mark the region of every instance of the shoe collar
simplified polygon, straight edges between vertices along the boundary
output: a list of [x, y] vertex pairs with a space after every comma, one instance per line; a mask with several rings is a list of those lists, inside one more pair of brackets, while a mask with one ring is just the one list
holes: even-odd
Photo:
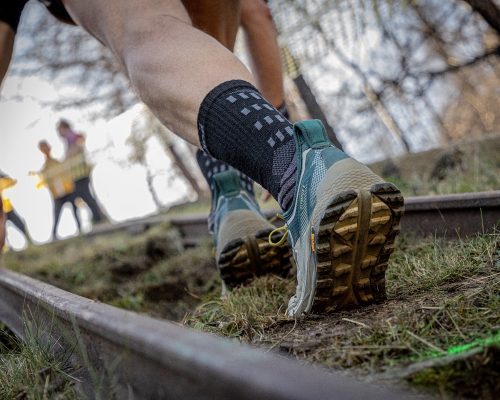
[[236, 171], [232, 169], [226, 171], [218, 173], [213, 176], [214, 186], [215, 184], [215, 197], [218, 198], [221, 196], [231, 196], [236, 194], [242, 190], [240, 182], [240, 178]]
[[319, 150], [333, 145], [327, 135], [324, 126], [320, 120], [314, 119], [316, 120], [307, 120], [298, 122], [294, 124], [294, 138], [297, 150], [296, 155], [297, 177], [297, 181], [295, 186], [293, 200], [290, 208], [283, 213], [285, 220], [290, 222], [294, 219], [297, 199], [299, 198], [299, 191], [301, 186], [302, 172], [304, 169], [307, 156], [311, 149]]
[[246, 208], [260, 212], [258, 204], [253, 197], [241, 184], [240, 175], [233, 169], [232, 169], [218, 173], [213, 176], [214, 184], [213, 204], [212, 209], [208, 218], [209, 222], [209, 232], [216, 233], [226, 212], [231, 210], [231, 205], [235, 202], [243, 202]]
[[314, 149], [321, 149], [326, 147], [333, 146], [327, 135], [324, 126], [320, 120], [314, 119], [316, 120], [307, 120], [298, 122], [294, 126], [294, 130], [296, 142], [297, 146], [305, 144], [308, 147]]

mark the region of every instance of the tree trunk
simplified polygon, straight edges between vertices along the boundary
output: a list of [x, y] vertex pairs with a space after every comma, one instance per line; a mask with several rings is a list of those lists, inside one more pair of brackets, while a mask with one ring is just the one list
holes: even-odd
[[363, 84], [363, 92], [368, 101], [379, 117], [382, 123], [387, 129], [401, 144], [406, 152], [411, 152], [410, 144], [406, 138], [403, 131], [398, 122], [389, 110], [382, 97], [381, 96], [370, 83], [368, 78], [359, 66], [347, 58], [347, 56], [339, 49], [337, 47], [335, 53], [337, 57], [344, 65], [348, 67], [356, 74]]
[[300, 62], [292, 55], [287, 46], [281, 48], [281, 55], [283, 63], [283, 68], [286, 74], [293, 80], [310, 116], [314, 119], [319, 119], [324, 125], [327, 135], [334, 145], [343, 151], [342, 145], [339, 141], [334, 130], [329, 123], [321, 107], [318, 103], [314, 94], [301, 72]]
[[[173, 163], [177, 168], [180, 174], [187, 182], [198, 196], [200, 198], [206, 198], [208, 195], [207, 189], [200, 185], [198, 181], [195, 173], [191, 171], [189, 166], [185, 161], [186, 156], [180, 153], [176, 148], [173, 142], [172, 135], [174, 134], [169, 131], [154, 117], [152, 113], [148, 111], [147, 116], [152, 134], [155, 135], [163, 146], [166, 153], [171, 155], [171, 159]], [[189, 157], [193, 152], [194, 146], [189, 146]]]
[[409, 143], [406, 139], [401, 128], [398, 123], [392, 115], [378, 93], [374, 90], [372, 86], [367, 83], [366, 79], [363, 87], [364, 93], [366, 97], [370, 104], [377, 114], [384, 125], [389, 131], [396, 139], [400, 140], [406, 152], [411, 152], [411, 148]]
[[152, 174], [150, 170], [147, 166], [145, 166], [146, 170], [146, 180], [148, 188], [156, 207], [158, 208], [158, 211], [161, 211], [165, 208], [161, 203], [153, 186], [153, 180], [154, 176]]
[[[456, 76], [458, 77], [458, 81], [462, 88], [461, 95], [476, 111], [480, 123], [485, 131], [488, 131], [492, 129], [484, 119], [484, 115], [487, 115], [488, 111], [488, 106], [481, 101], [480, 96], [472, 95], [478, 92], [473, 83], [471, 83], [466, 73], [459, 69], [456, 72]], [[413, 2], [412, 6], [417, 16], [424, 26], [425, 29], [428, 36], [431, 39], [435, 52], [442, 57], [445, 63], [449, 65], [450, 55], [445, 42], [441, 36], [439, 31], [439, 27], [434, 24], [427, 16], [422, 8]], [[463, 1], [469, 2], [468, 0]]]
[[191, 172], [188, 168], [184, 162], [183, 156], [180, 154], [172, 143], [165, 143], [167, 146], [168, 151], [169, 151], [173, 158], [174, 163], [179, 169], [184, 178], [186, 179], [194, 191], [195, 191], [199, 198], [207, 197], [207, 193], [199, 184], [195, 176]]
[[462, 0], [466, 3], [477, 13], [481, 15], [481, 16], [490, 27], [500, 36], [500, 10], [497, 6], [493, 0]]
[[302, 74], [298, 74], [293, 80], [296, 85], [299, 92], [306, 106], [309, 113], [312, 118], [321, 120], [325, 128], [327, 134], [330, 139], [335, 146], [340, 149], [343, 150], [342, 144], [339, 141], [334, 130], [329, 123], [321, 107], [317, 102], [316, 98], [313, 93], [310, 87], [304, 78]]
[[439, 127], [441, 135], [441, 145], [448, 145], [453, 139], [452, 135], [451, 135], [450, 131], [444, 122], [441, 116], [427, 97], [427, 94], [422, 94], [421, 99], [427, 108], [431, 113], [434, 120]]

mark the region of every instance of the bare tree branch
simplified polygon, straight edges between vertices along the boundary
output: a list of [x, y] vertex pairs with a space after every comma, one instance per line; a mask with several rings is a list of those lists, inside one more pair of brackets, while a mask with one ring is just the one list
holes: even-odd
[[493, 0], [462, 0], [466, 3], [485, 20], [488, 25], [500, 36], [500, 9], [496, 5]]

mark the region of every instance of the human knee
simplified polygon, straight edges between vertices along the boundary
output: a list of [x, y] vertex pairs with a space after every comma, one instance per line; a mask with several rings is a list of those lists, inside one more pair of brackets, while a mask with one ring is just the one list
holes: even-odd
[[241, 15], [240, 13], [241, 23], [242, 27], [246, 29], [259, 27], [259, 24], [266, 24], [273, 23], [273, 20], [270, 8], [263, 0], [242, 0], [241, 5]]

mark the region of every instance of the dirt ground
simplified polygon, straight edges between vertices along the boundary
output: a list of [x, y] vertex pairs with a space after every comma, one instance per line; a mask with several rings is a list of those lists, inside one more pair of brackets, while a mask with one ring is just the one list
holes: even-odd
[[[431, 391], [432, 396], [445, 399], [463, 398], [500, 399], [500, 233], [446, 241], [436, 238], [399, 238], [387, 272], [388, 301], [359, 310], [344, 311], [330, 315], [310, 315], [299, 320], [287, 318], [284, 313], [287, 301], [295, 289], [294, 278], [265, 277], [257, 279], [248, 286], [235, 289], [224, 299], [220, 298], [221, 283], [216, 268], [210, 241], [195, 249], [183, 250], [177, 233], [166, 224], [137, 235], [117, 234], [92, 238], [77, 238], [42, 246], [33, 246], [22, 252], [10, 252], [4, 256], [4, 266], [86, 297], [127, 309], [179, 322], [191, 327], [239, 340], [310, 363], [319, 364], [377, 382], [393, 382]], [[496, 189], [500, 187], [498, 149], [500, 138], [485, 138], [472, 146], [461, 144], [462, 155], [452, 150], [430, 152], [418, 159], [415, 154], [394, 162], [400, 174], [392, 180], [404, 180], [406, 194], [422, 194], [459, 191]], [[448, 168], [444, 178], [430, 178], [437, 161], [444, 153], [461, 159]], [[426, 166], [418, 177], [414, 174], [416, 162]], [[479, 159], [479, 152], [486, 155]]]
[[470, 398], [493, 399], [500, 393], [499, 353], [500, 305], [500, 251], [498, 235], [485, 235], [451, 242], [430, 238], [424, 240], [413, 238], [399, 240], [387, 273], [388, 300], [384, 303], [329, 315], [310, 315], [298, 321], [284, 316], [286, 302], [295, 289], [294, 278], [265, 277], [257, 279], [250, 285], [236, 289], [225, 299], [220, 298], [221, 285], [213, 259], [212, 247], [208, 244], [186, 251], [179, 249], [168, 227], [136, 237], [116, 237], [97, 240], [83, 252], [80, 239], [30, 249], [22, 253], [9, 253], [5, 259], [6, 266], [78, 294], [120, 307], [180, 322], [195, 328], [234, 338], [308, 362], [348, 372], [369, 380], [384, 381], [420, 363], [448, 357], [448, 349], [497, 335], [497, 341], [474, 347], [475, 353], [459, 360], [453, 359], [443, 364], [433, 364], [396, 378], [397, 382], [431, 389], [442, 398]]

